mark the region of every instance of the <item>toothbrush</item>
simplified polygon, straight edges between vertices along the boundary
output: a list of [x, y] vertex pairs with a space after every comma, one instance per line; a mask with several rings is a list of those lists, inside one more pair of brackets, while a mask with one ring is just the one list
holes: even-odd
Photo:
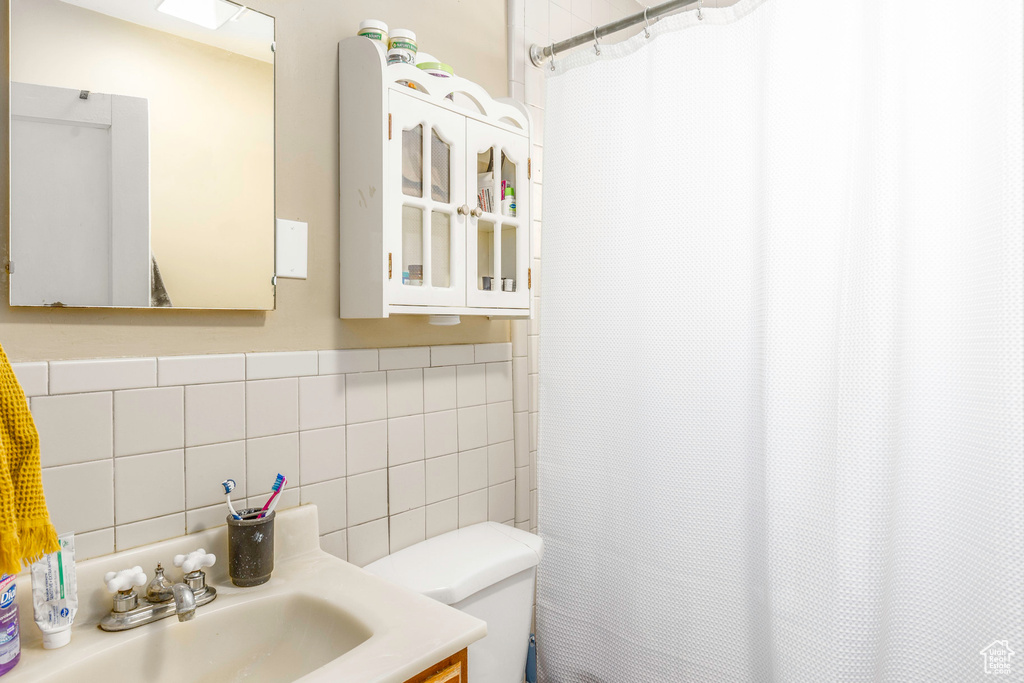
[[263, 507], [259, 516], [260, 518], [264, 517], [272, 511], [277, 498], [283, 489], [288, 479], [282, 474], [278, 473], [274, 483], [272, 486], [272, 494]]
[[[275, 509], [280, 499], [276, 498], [270, 505], [266, 512], [263, 516], [265, 517], [274, 512]], [[283, 489], [284, 484], [282, 484]], [[285, 478], [285, 482], [287, 481]]]
[[232, 479], [228, 479], [220, 483], [224, 488], [225, 493], [229, 510], [233, 518], [239, 521], [241, 518], [234, 509], [232, 502], [230, 498], [230, 494], [236, 486], [236, 482]]

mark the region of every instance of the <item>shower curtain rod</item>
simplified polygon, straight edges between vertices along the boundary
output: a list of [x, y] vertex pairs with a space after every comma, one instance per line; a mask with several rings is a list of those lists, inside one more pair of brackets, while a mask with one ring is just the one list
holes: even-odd
[[616, 21], [597, 27], [593, 30], [544, 47], [534, 43], [530, 48], [529, 53], [532, 63], [536, 66], [541, 67], [545, 60], [571, 49], [594, 42], [599, 38], [641, 24], [647, 24], [658, 19], [665, 14], [694, 5], [702, 4], [696, 0], [670, 0], [663, 3], [649, 7], [645, 10], [625, 17]]

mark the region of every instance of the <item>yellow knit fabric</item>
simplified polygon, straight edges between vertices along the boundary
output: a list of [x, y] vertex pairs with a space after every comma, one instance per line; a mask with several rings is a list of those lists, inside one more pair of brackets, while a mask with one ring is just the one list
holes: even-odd
[[0, 574], [19, 574], [23, 562], [29, 563], [45, 554], [59, 551], [57, 535], [50, 521], [42, 487], [40, 450], [38, 433], [30, 412], [25, 394], [17, 380], [4, 350], [0, 345]]

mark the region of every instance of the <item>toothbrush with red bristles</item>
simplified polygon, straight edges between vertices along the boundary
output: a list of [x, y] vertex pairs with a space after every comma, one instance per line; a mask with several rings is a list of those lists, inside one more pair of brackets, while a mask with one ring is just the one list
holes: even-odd
[[285, 486], [287, 482], [287, 478], [279, 472], [272, 487], [272, 494], [263, 507], [257, 518], [263, 518], [270, 514], [276, 506], [278, 497]]

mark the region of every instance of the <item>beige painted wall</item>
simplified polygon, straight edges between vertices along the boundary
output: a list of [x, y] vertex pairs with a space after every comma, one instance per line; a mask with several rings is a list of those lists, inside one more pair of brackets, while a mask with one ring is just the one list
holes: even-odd
[[[150, 133], [151, 247], [174, 307], [273, 309], [274, 237], [274, 65], [84, 9], [58, 0], [15, 0], [12, 4], [11, 80], [143, 98], [149, 101]], [[268, 56], [272, 35], [266, 38]]]
[[[360, 19], [372, 17], [416, 31], [422, 49], [453, 65], [459, 74], [479, 83], [496, 97], [507, 93], [505, 1], [501, 0], [387, 0], [255, 0], [246, 4], [277, 18], [276, 87], [276, 193], [278, 217], [309, 222], [309, 280], [281, 280], [277, 288], [277, 310], [269, 312], [17, 309], [9, 307], [6, 273], [0, 287], [0, 341], [13, 361], [120, 356], [398, 346], [509, 341], [508, 322], [463, 317], [462, 325], [450, 328], [431, 326], [420, 316], [370, 321], [342, 321], [338, 319], [338, 145], [337, 41], [355, 33]], [[1, 185], [7, 188], [9, 102], [5, 87], [0, 117]], [[8, 74], [9, 5], [2, 0], [2, 71]], [[2, 261], [7, 258], [9, 208], [5, 190], [2, 209]]]

